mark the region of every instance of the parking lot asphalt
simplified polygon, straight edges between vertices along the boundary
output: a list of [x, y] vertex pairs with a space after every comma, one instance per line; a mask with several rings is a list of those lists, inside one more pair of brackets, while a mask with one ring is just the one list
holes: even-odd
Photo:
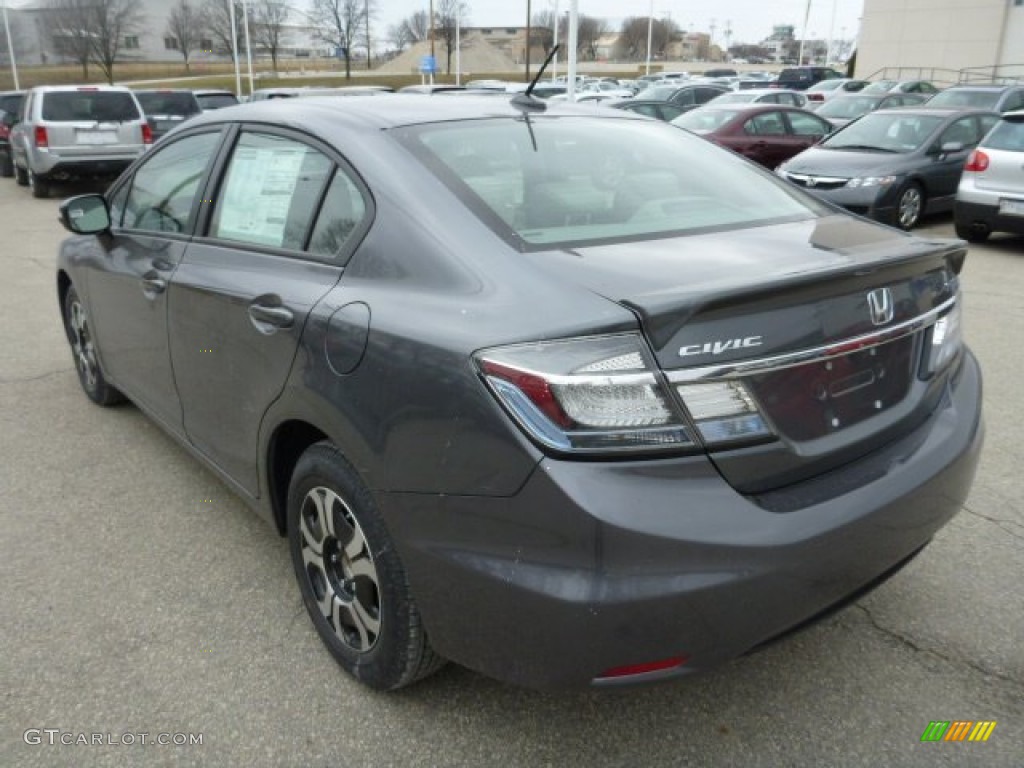
[[[101, 410], [81, 394], [59, 320], [54, 281], [55, 253], [64, 233], [56, 219], [58, 199], [36, 200], [5, 178], [0, 181], [0, 494], [0, 766], [597, 766], [1021, 766], [1024, 762], [1024, 445], [1021, 432], [1024, 315], [1024, 238], [994, 236], [989, 244], [971, 247], [964, 273], [967, 337], [984, 368], [987, 441], [977, 481], [965, 508], [905, 570], [865, 599], [813, 628], [705, 676], [667, 685], [616, 692], [542, 693], [511, 688], [451, 665], [433, 678], [397, 694], [376, 694], [359, 687], [332, 662], [304, 613], [283, 539], [132, 406]], [[986, 743], [921, 743], [922, 732], [933, 721], [997, 721]], [[141, 734], [202, 734], [202, 745], [140, 745]], [[952, 236], [949, 217], [926, 220], [922, 236]], [[106, 743], [132, 733], [135, 744], [59, 744], [100, 733]], [[25, 743], [28, 729], [39, 729], [39, 744]]]

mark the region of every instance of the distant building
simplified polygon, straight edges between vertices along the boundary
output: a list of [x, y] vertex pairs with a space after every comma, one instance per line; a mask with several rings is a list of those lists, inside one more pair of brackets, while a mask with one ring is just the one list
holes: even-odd
[[[62, 43], [62, 38], [66, 33], [52, 23], [53, 14], [47, 2], [35, 1], [8, 10], [12, 28], [12, 36], [16, 38], [15, 51], [19, 63], [27, 66], [53, 64], [76, 64]], [[139, 0], [145, 22], [123, 38], [118, 61], [181, 63], [183, 59], [178, 41], [167, 32], [167, 20], [173, 5], [165, 0]], [[316, 27], [296, 13], [295, 22], [285, 25], [279, 58], [303, 58], [315, 56], [332, 56], [335, 52], [316, 38]], [[220, 46], [211, 34], [200, 39], [198, 48], [190, 53], [190, 63], [231, 60], [230, 52]], [[265, 53], [253, 40], [253, 52], [256, 57], [263, 57]], [[244, 52], [244, 41], [239, 39], [239, 50]], [[200, 6], [200, 1], [196, 0], [196, 8]]]
[[922, 69], [921, 76], [929, 77], [929, 70], [938, 70], [931, 76], [937, 79], [954, 79], [958, 71], [967, 68], [979, 68], [975, 79], [994, 76], [1024, 77], [1024, 0], [973, 0], [969, 3], [962, 0], [865, 0], [857, 53], [856, 75], [866, 77], [884, 68]]
[[797, 55], [793, 51], [795, 44], [798, 48], [794, 35], [795, 29], [793, 25], [774, 25], [772, 34], [759, 43], [759, 46], [767, 51], [774, 62], [779, 63], [789, 57]]

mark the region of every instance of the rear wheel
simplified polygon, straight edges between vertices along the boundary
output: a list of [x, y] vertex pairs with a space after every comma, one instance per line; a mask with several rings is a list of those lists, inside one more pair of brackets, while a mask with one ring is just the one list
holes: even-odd
[[986, 241], [991, 233], [990, 229], [985, 225], [964, 225], [957, 223], [955, 226], [955, 231], [957, 236], [972, 243], [982, 243]]
[[377, 690], [396, 690], [430, 674], [445, 663], [431, 649], [410, 591], [402, 564], [370, 494], [357, 475], [333, 445], [324, 441], [309, 448], [298, 461], [291, 480], [288, 497], [287, 522], [290, 550], [303, 601], [319, 636], [339, 664], [359, 681]]
[[13, 160], [9, 151], [0, 156], [0, 177], [7, 178], [13, 176], [14, 172]]
[[899, 193], [896, 211], [896, 225], [903, 230], [911, 230], [919, 221], [924, 209], [925, 199], [923, 190], [917, 182], [909, 182]]
[[20, 186], [28, 186], [29, 180], [28, 172], [24, 169], [15, 165], [14, 170], [16, 184]]
[[48, 197], [50, 193], [50, 185], [45, 181], [41, 180], [37, 174], [29, 170], [28, 173], [28, 181], [31, 193], [33, 197], [43, 199]]
[[122, 393], [106, 381], [100, 367], [93, 338], [91, 325], [84, 306], [75, 289], [70, 287], [64, 300], [64, 319], [66, 331], [81, 385], [86, 395], [94, 402], [103, 406], [109, 406], [125, 401]]

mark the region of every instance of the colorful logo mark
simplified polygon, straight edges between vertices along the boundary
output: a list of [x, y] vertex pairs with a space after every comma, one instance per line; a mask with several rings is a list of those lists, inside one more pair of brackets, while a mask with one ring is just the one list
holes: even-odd
[[921, 736], [921, 742], [936, 742], [940, 741], [959, 742], [965, 741], [978, 742], [984, 742], [988, 740], [996, 725], [996, 721], [931, 721]]

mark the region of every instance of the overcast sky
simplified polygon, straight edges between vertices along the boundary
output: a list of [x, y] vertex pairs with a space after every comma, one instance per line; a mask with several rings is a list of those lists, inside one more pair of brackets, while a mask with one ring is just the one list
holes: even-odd
[[[709, 32], [713, 19], [715, 24], [715, 43], [724, 44], [723, 33], [727, 22], [731, 22], [731, 43], [755, 43], [770, 35], [774, 24], [793, 24], [800, 37], [807, 0], [654, 0], [654, 18], [669, 17], [682, 27], [695, 32]], [[835, 6], [834, 38], [853, 38], [856, 34], [864, 0], [812, 0], [807, 30], [809, 37], [828, 38], [832, 20], [832, 11]], [[466, 0], [469, 10], [469, 25], [474, 26], [523, 26], [526, 19], [526, 0]], [[626, 16], [648, 16], [651, 0], [578, 0], [579, 13], [605, 18], [617, 27]], [[430, 0], [377, 0], [377, 27], [382, 30], [420, 9], [426, 10]], [[554, 0], [532, 0], [532, 11], [554, 10]], [[569, 8], [569, 0], [559, 0], [559, 11], [563, 12]]]

